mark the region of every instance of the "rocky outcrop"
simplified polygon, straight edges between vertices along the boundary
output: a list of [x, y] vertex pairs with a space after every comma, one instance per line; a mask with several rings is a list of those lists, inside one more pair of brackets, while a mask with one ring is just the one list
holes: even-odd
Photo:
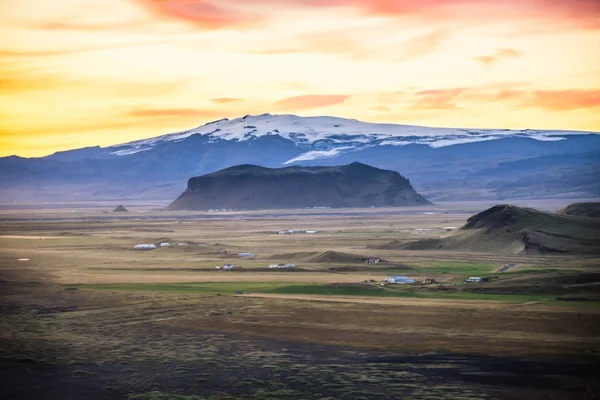
[[328, 207], [326, 208], [412, 206], [431, 204], [413, 189], [409, 181], [397, 172], [375, 168], [361, 163], [353, 163], [348, 165], [336, 167], [290, 167], [275, 169], [261, 167], [253, 165], [241, 165], [190, 179], [187, 188], [181, 196], [167, 207], [171, 210], [242, 209], [247, 210]]

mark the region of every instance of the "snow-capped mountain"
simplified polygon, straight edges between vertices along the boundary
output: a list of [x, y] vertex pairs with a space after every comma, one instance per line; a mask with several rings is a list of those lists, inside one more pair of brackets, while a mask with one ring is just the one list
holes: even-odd
[[564, 140], [567, 135], [593, 133], [589, 132], [534, 130], [511, 130], [438, 128], [404, 125], [368, 123], [356, 120], [333, 117], [301, 117], [294, 115], [279, 115], [264, 114], [256, 116], [246, 116], [230, 120], [224, 119], [214, 121], [193, 129], [149, 139], [141, 140], [108, 148], [111, 154], [124, 156], [151, 150], [156, 146], [164, 143], [181, 141], [193, 135], [205, 136], [210, 144], [220, 140], [233, 141], [251, 141], [261, 137], [277, 136], [309, 150], [287, 161], [283, 164], [334, 157], [341, 153], [353, 151], [375, 146], [403, 146], [411, 144], [422, 144], [433, 148], [513, 137], [528, 138], [543, 141], [553, 141]]
[[251, 164], [273, 168], [291, 165], [312, 166], [346, 165], [358, 161], [378, 168], [395, 170], [409, 179], [416, 190], [432, 201], [448, 199], [493, 199], [563, 197], [600, 197], [600, 135], [593, 132], [549, 130], [523, 130], [436, 128], [388, 124], [375, 124], [333, 117], [306, 117], [264, 114], [215, 121], [190, 130], [103, 148], [93, 147], [61, 152], [42, 158], [28, 159], [13, 156], [0, 159], [0, 201], [29, 200], [121, 199], [125, 198], [173, 200], [185, 187], [189, 178], [240, 164]]

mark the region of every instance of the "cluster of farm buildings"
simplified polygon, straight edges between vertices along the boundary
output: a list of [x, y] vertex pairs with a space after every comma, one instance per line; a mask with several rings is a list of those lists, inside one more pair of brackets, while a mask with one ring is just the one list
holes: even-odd
[[[288, 264], [279, 263], [281, 264], [272, 264], [268, 266], [268, 268], [273, 269], [283, 269], [294, 268], [297, 266], [294, 264], [286, 263]], [[235, 269], [235, 266], [232, 264], [223, 264], [225, 265], [215, 267], [216, 269], [231, 270]]]
[[[417, 283], [416, 279], [410, 278], [403, 275], [393, 276], [389, 277], [384, 280], [385, 283], [402, 284], [412, 284]], [[465, 279], [464, 282], [467, 283], [478, 283], [487, 282], [489, 278], [473, 276]], [[427, 278], [422, 281], [423, 284], [434, 284], [439, 283], [433, 278]]]
[[278, 232], [278, 234], [282, 235], [301, 234], [299, 233], [314, 234], [320, 232], [316, 230], [305, 230], [291, 229], [289, 230], [282, 230]]
[[[172, 246], [171, 243], [167, 242], [162, 242], [157, 245], [152, 243], [146, 243], [134, 245], [133, 248], [139, 250], [148, 250], [155, 249], [158, 247], [167, 248]], [[176, 245], [183, 247], [189, 246], [190, 245], [186, 242], [181, 242]], [[204, 244], [199, 244], [199, 246], [207, 246]]]
[[[417, 283], [417, 280], [403, 275], [388, 276], [384, 281], [385, 283], [394, 284], [412, 284]], [[277, 264], [271, 264], [267, 267], [270, 269], [284, 269], [295, 268], [296, 264], [286, 263], [281, 263]], [[473, 276], [464, 280], [465, 283], [478, 283], [487, 282], [489, 278]], [[148, 243], [150, 244], [138, 244], [134, 246], [134, 249], [143, 250], [157, 249], [157, 244]], [[285, 230], [278, 233], [280, 234], [311, 233], [315, 233], [319, 231], [316, 231]], [[370, 263], [374, 263], [387, 262], [377, 257], [366, 257], [363, 262]], [[234, 270], [235, 266], [232, 264], [229, 263], [214, 267], [219, 270]], [[249, 252], [241, 252], [237, 254], [241, 257], [250, 258], [256, 257], [256, 254]], [[505, 272], [516, 264], [506, 264], [497, 271], [500, 272]], [[422, 281], [423, 284], [432, 284], [439, 283], [433, 278], [427, 278]], [[160, 247], [171, 247], [171, 244], [167, 242], [163, 242], [158, 245]], [[180, 242], [177, 246], [188, 246], [188, 243], [184, 242]], [[207, 245], [200, 244], [200, 246], [205, 246]], [[375, 282], [370, 280], [367, 282]]]

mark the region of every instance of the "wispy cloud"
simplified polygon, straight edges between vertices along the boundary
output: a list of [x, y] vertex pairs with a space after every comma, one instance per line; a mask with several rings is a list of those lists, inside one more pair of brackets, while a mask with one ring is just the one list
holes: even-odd
[[443, 40], [449, 36], [449, 33], [441, 30], [437, 30], [427, 34], [410, 38], [400, 45], [400, 55], [397, 61], [405, 61], [425, 55], [438, 49]]
[[460, 88], [456, 88], [452, 89], [435, 89], [422, 91], [415, 93], [416, 99], [410, 108], [417, 110], [446, 110], [458, 108], [456, 103], [453, 101], [466, 89]]
[[75, 47], [67, 47], [51, 49], [24, 49], [8, 48], [6, 47], [0, 48], [0, 57], [24, 58], [31, 57], [40, 57], [57, 56], [107, 50], [111, 51], [123, 48], [150, 46], [168, 42], [157, 40], [143, 40], [145, 41], [119, 42], [102, 44], [100, 45], [95, 45]]
[[0, 62], [0, 93], [11, 94], [34, 91], [59, 89], [64, 86], [73, 82], [71, 79], [56, 73], [51, 72], [44, 68], [31, 66], [17, 65], [9, 63], [5, 60]]
[[244, 101], [244, 99], [238, 98], [224, 97], [220, 97], [222, 98], [214, 98], [209, 100], [212, 102], [218, 104], [226, 104], [240, 102]]
[[473, 57], [473, 60], [485, 66], [489, 66], [497, 63], [504, 59], [511, 58], [516, 58], [522, 56], [521, 52], [517, 50], [509, 48], [502, 48], [497, 50], [494, 54], [475, 57]]
[[122, 98], [130, 98], [169, 94], [178, 90], [183, 86], [183, 82], [175, 80], [167, 81], [133, 81], [114, 78], [99, 78], [92, 80], [76, 77], [50, 69], [39, 67], [34, 64], [30, 65], [12, 63], [5, 61], [0, 63], [0, 94], [16, 95], [39, 91], [59, 91], [63, 93], [68, 90], [86, 91], [98, 95], [118, 96]]
[[207, 118], [220, 117], [224, 115], [223, 110], [209, 109], [179, 108], [142, 108], [138, 109], [132, 109], [125, 114], [128, 116], [139, 118], [151, 118], [174, 117], [196, 117]]
[[55, 31], [53, 30], [76, 31], [104, 31], [129, 30], [145, 26], [146, 26], [151, 22], [148, 20], [141, 20], [129, 21], [94, 22], [76, 21], [65, 21], [51, 20], [26, 24], [22, 24], [33, 29]]
[[278, 109], [285, 110], [300, 110], [323, 107], [342, 103], [350, 97], [349, 95], [322, 95], [312, 94], [310, 95], [305, 95], [290, 97], [278, 101], [274, 104]]

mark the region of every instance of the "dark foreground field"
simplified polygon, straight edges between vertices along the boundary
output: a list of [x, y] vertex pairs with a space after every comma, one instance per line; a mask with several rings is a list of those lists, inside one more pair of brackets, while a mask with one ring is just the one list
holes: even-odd
[[[439, 251], [373, 250], [379, 244], [439, 236], [465, 222], [465, 213], [442, 209], [425, 212], [379, 214], [369, 210], [349, 215], [313, 215], [309, 212], [281, 215], [186, 216], [146, 212], [123, 217], [87, 209], [66, 212], [47, 210], [0, 213], [0, 399], [140, 399], [144, 400], [259, 399], [595, 399], [600, 397], [600, 259], [595, 255], [532, 255]], [[420, 280], [434, 277], [439, 284], [382, 285], [385, 278], [398, 273]], [[136, 243], [158, 243], [169, 241], [172, 247], [140, 252], [133, 249]], [[279, 235], [279, 230], [294, 228], [319, 231], [315, 234]], [[295, 262], [296, 269], [271, 271], [269, 264]], [[491, 278], [484, 284], [464, 284], [464, 278], [475, 275]], [[363, 257], [380, 256], [388, 262], [368, 266]], [[214, 267], [233, 262], [237, 269], [229, 273]], [[238, 253], [250, 251], [257, 257], [243, 258]], [[498, 271], [506, 262], [514, 265], [504, 272]]]
[[599, 315], [596, 309], [541, 306], [503, 302], [429, 301], [394, 299], [398, 303], [370, 304], [230, 296], [76, 290], [44, 284], [18, 284], [0, 283], [3, 297], [0, 353], [0, 398], [29, 399], [327, 399], [593, 399], [600, 392]]

